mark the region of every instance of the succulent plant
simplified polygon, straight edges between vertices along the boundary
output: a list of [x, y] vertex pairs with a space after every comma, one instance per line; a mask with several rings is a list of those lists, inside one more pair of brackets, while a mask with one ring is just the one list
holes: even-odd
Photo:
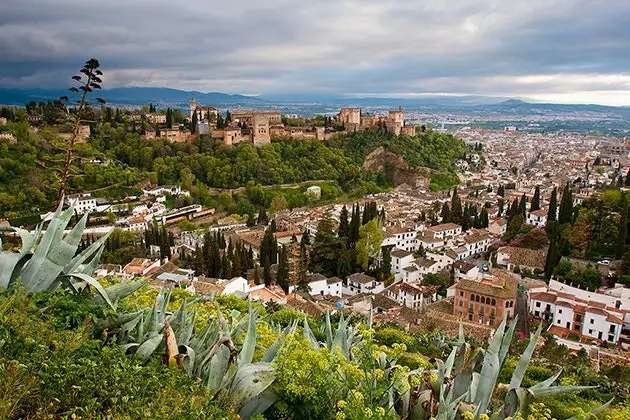
[[[2, 230], [18, 233], [22, 242], [20, 252], [0, 251], [0, 289], [12, 289], [19, 283], [28, 292], [52, 292], [60, 287], [64, 287], [77, 294], [82, 293], [89, 288], [94, 288], [99, 296], [96, 302], [103, 302], [115, 309], [115, 304], [100, 283], [91, 276], [97, 267], [109, 233], [103, 236], [81, 252], [77, 253], [86, 224], [88, 215], [84, 215], [69, 233], [65, 234], [65, 230], [70, 221], [74, 210], [72, 206], [64, 211], [62, 200], [43, 234], [43, 223], [32, 232], [12, 226]], [[139, 287], [142, 283], [124, 285], [110, 291], [115, 292], [116, 301]]]
[[[162, 353], [168, 366], [177, 366], [189, 375], [200, 379], [203, 384], [214, 391], [215, 396], [224, 391], [234, 402], [241, 418], [247, 419], [262, 413], [276, 401], [277, 397], [272, 386], [275, 380], [275, 372], [272, 365], [286, 335], [295, 331], [297, 323], [290, 324], [272, 345], [266, 351], [261, 362], [253, 363], [253, 358], [256, 347], [256, 323], [259, 316], [259, 310], [250, 304], [248, 313], [244, 316], [234, 310], [227, 321], [217, 305], [217, 318], [209, 322], [204, 331], [196, 332], [194, 326], [196, 310], [190, 310], [194, 302], [188, 303], [185, 300], [175, 312], [169, 313], [167, 308], [170, 300], [171, 290], [161, 289], [152, 308], [139, 311], [134, 313], [118, 314], [116, 318], [101, 321], [97, 327], [110, 329], [119, 328], [118, 341], [128, 353], [134, 353], [142, 362], [148, 362], [153, 354]], [[239, 350], [233, 342], [236, 337], [240, 337], [245, 333]]]

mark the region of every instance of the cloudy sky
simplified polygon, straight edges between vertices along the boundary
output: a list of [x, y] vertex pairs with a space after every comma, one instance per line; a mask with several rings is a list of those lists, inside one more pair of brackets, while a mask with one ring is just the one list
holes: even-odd
[[63, 87], [88, 57], [100, 59], [105, 76], [104, 88], [123, 86], [150, 86], [246, 94], [309, 93], [360, 96], [478, 95], [523, 97], [555, 102], [630, 105], [630, 0], [227, 0], [106, 0], [1, 0], [0, 37], [0, 87]]

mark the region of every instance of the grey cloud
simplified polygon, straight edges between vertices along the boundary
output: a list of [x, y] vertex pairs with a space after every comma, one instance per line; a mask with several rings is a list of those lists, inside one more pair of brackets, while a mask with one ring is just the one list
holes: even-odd
[[[529, 93], [551, 94], [606, 90], [630, 93], [627, 78], [587, 78], [582, 75], [630, 75], [630, 2], [623, 0], [462, 0], [445, 2], [441, 0], [390, 0], [322, 0], [314, 3], [291, 0], [242, 0], [227, 2], [192, 0], [178, 4], [167, 0], [111, 0], [104, 2], [69, 0], [39, 0], [35, 6], [21, 0], [3, 0], [0, 28], [0, 86], [62, 86], [90, 55], [100, 59], [107, 76], [105, 86], [146, 85], [239, 93], [312, 92], [351, 94], [362, 92], [401, 94], [429, 92], [525, 96]], [[554, 78], [523, 82], [523, 76], [568, 74], [565, 80]]]

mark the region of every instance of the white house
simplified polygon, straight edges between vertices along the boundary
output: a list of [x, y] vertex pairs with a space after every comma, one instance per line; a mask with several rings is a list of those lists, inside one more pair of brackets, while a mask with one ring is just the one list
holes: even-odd
[[462, 227], [454, 223], [445, 223], [441, 224], [426, 229], [426, 231], [433, 233], [435, 238], [444, 238], [448, 236], [456, 236], [462, 233]]
[[437, 297], [436, 288], [431, 286], [422, 286], [418, 284], [404, 283], [395, 283], [386, 289], [387, 297], [395, 301], [399, 304], [412, 309], [419, 309], [424, 306], [435, 301]]
[[328, 295], [341, 297], [342, 295], [342, 290], [343, 282], [340, 278], [336, 277], [331, 277], [326, 280], [327, 284], [326, 294]]
[[506, 233], [507, 229], [508, 220], [506, 218], [502, 217], [497, 217], [499, 218], [492, 219], [489, 224], [488, 231], [495, 235], [500, 236], [504, 235]]
[[413, 253], [411, 252], [400, 249], [395, 249], [390, 252], [391, 258], [391, 271], [395, 276], [395, 281], [401, 281], [403, 277], [403, 269], [409, 266], [414, 260]]
[[412, 263], [403, 269], [402, 281], [408, 283], [418, 282], [422, 279], [422, 274], [420, 269], [416, 263]]
[[468, 250], [470, 256], [487, 252], [489, 248], [492, 236], [487, 230], [483, 229], [474, 229], [468, 232], [470, 233], [464, 237], [465, 246]]
[[343, 295], [354, 295], [359, 293], [374, 294], [381, 292], [384, 289], [382, 284], [375, 279], [375, 278], [362, 273], [356, 273], [347, 277], [346, 282], [343, 288]]
[[528, 213], [526, 223], [535, 227], [540, 228], [545, 227], [547, 223], [548, 217], [548, 210], [536, 210]]
[[455, 260], [445, 253], [446, 254], [441, 254], [430, 252], [425, 252], [425, 258], [435, 261], [437, 264], [437, 269], [440, 271], [446, 268], [452, 264]]
[[396, 248], [410, 252], [414, 252], [418, 250], [417, 232], [415, 230], [396, 225], [387, 227], [385, 237], [381, 246], [393, 246]]
[[74, 210], [76, 213], [81, 215], [87, 213], [92, 212], [97, 210], [97, 200], [89, 194], [83, 194], [71, 196], [68, 196], [67, 201], [69, 206], [74, 206]]
[[630, 338], [622, 334], [622, 329], [627, 330], [630, 325], [630, 299], [618, 296], [584, 290], [564, 284], [555, 280], [551, 280], [546, 291], [529, 292], [529, 312], [535, 316], [552, 322], [550, 332], [565, 337], [571, 333], [597, 340], [613, 343], [619, 342], [620, 338]]
[[454, 274], [456, 279], [465, 278], [463, 279], [474, 280], [479, 278], [480, 274], [479, 267], [473, 264], [463, 261], [457, 261], [453, 263]]

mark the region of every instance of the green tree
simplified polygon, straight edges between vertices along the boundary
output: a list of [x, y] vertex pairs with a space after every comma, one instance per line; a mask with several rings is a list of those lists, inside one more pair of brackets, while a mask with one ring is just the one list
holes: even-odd
[[333, 230], [333, 222], [327, 214], [319, 222], [317, 228], [317, 232], [314, 238], [310, 254], [310, 267], [312, 272], [320, 273], [328, 277], [337, 276], [337, 267], [339, 258], [345, 244], [345, 241], [337, 236]]
[[497, 194], [498, 195], [502, 197], [506, 196], [505, 195], [505, 189], [504, 185], [501, 184], [498, 189]]
[[567, 183], [564, 188], [560, 205], [559, 213], [558, 218], [560, 225], [566, 224], [571, 222], [573, 215], [573, 204], [572, 191], [569, 183]]
[[453, 190], [451, 201], [451, 217], [453, 222], [462, 225], [463, 214], [462, 203], [458, 193], [457, 186]]
[[553, 221], [557, 220], [557, 212], [558, 204], [557, 193], [557, 189], [555, 186], [554, 188], [551, 195], [548, 214], [548, 221]]
[[540, 187], [536, 185], [535, 191], [530, 207], [530, 212], [537, 211], [535, 210], [540, 210]]
[[269, 209], [269, 211], [271, 214], [284, 210], [288, 208], [288, 204], [286, 199], [284, 195], [282, 194], [278, 194], [273, 197]]
[[559, 248], [559, 229], [557, 221], [553, 221], [549, 223], [549, 233], [550, 243], [547, 254], [545, 266], [545, 278], [549, 279], [554, 271], [555, 268], [558, 264], [560, 262], [561, 256]]
[[276, 278], [276, 283], [282, 288], [285, 293], [289, 293], [289, 265], [287, 253], [286, 249], [282, 246], [280, 253], [278, 266]]
[[381, 227], [375, 219], [373, 219], [360, 228], [359, 239], [355, 247], [357, 254], [357, 263], [364, 271], [368, 270], [371, 261], [377, 256], [380, 251], [382, 242], [384, 237]]
[[348, 241], [349, 233], [349, 222], [348, 217], [349, 215], [346, 206], [344, 205], [341, 211], [340, 216], [340, 220], [338, 232], [338, 236], [344, 239], [344, 240]]
[[443, 203], [440, 215], [443, 224], [444, 223], [448, 223], [452, 222], [452, 217], [450, 208], [447, 202]]

